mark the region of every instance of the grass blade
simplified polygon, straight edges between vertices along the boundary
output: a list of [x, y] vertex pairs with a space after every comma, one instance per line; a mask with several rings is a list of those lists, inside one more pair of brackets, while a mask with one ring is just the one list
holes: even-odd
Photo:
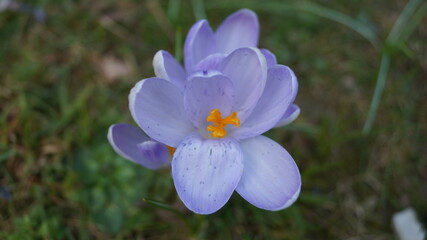
[[181, 0], [169, 0], [168, 10], [167, 11], [167, 15], [171, 22], [176, 23], [176, 22], [178, 18], [181, 7]]
[[409, 35], [413, 31], [406, 32], [405, 30], [409, 25], [413, 30], [417, 23], [421, 20], [423, 15], [425, 14], [425, 10], [422, 8], [427, 8], [425, 2], [417, 13], [417, 15], [414, 15], [419, 6], [420, 0], [410, 0], [407, 4], [394, 25], [393, 26], [386, 40], [386, 46], [383, 50], [380, 67], [378, 75], [374, 92], [369, 110], [368, 115], [363, 128], [363, 133], [368, 134], [372, 128], [378, 109], [382, 94], [384, 90], [385, 84], [390, 63], [390, 50], [394, 50], [394, 49], [399, 47], [399, 45], [404, 38], [404, 37]]
[[391, 45], [395, 44], [400, 40], [402, 33], [406, 27], [406, 26], [416, 10], [420, 2], [420, 0], [410, 0], [407, 4], [402, 12], [396, 22], [393, 26], [386, 40], [387, 43]]
[[363, 131], [365, 134], [370, 132], [371, 129], [374, 121], [376, 117], [377, 112], [381, 98], [385, 85], [385, 83], [389, 69], [390, 63], [390, 55], [388, 52], [384, 51], [381, 58], [380, 68], [378, 74], [374, 93], [369, 110], [368, 115], [363, 128]]
[[424, 1], [422, 5], [418, 8], [417, 7], [418, 11], [414, 13], [410, 21], [406, 24], [401, 33], [400, 36], [399, 42], [405, 41], [412, 33], [419, 24], [427, 12], [427, 1]]
[[176, 209], [167, 204], [166, 203], [151, 199], [143, 198], [143, 201], [149, 205], [154, 207], [168, 211], [174, 214], [178, 217], [185, 223], [188, 228], [189, 229], [193, 230], [193, 227], [184, 214]]
[[202, 0], [193, 0], [191, 1], [194, 15], [197, 20], [203, 19], [207, 19], [204, 5], [204, 1]]
[[175, 34], [175, 53], [174, 55], [177, 61], [180, 63], [183, 57], [183, 42], [182, 31], [181, 27], [177, 27]]
[[146, 3], [147, 8], [157, 22], [159, 27], [160, 27], [167, 36], [172, 43], [174, 40], [174, 29], [168, 17], [159, 2], [155, 0], [147, 0]]
[[311, 2], [303, 2], [297, 4], [297, 8], [303, 11], [325, 18], [334, 21], [343, 25], [349, 28], [358, 33], [365, 38], [378, 50], [379, 45], [379, 41], [375, 32], [369, 27], [365, 24], [349, 16], [337, 11], [327, 8]]
[[163, 209], [178, 215], [183, 216], [182, 213], [172, 207], [166, 203], [151, 199], [143, 198], [143, 201], [147, 203], [149, 205], [154, 206], [154, 207]]

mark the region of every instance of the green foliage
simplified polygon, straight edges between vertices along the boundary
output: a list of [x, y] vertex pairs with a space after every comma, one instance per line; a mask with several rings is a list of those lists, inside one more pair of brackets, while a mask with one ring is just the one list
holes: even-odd
[[[0, 12], [0, 143], [0, 239], [252, 239], [345, 239], [357, 237], [364, 239], [391, 239], [390, 215], [410, 205], [416, 209], [424, 223], [427, 216], [425, 183], [427, 127], [425, 104], [427, 100], [425, 39], [427, 34], [425, 26], [426, 1], [410, 0], [406, 5], [399, 2], [359, 0], [337, 1], [255, 1], [223, 0], [212, 2], [195, 0], [123, 1], [31, 1], [35, 5], [43, 8], [48, 16], [45, 22], [36, 22], [29, 14], [10, 11]], [[260, 46], [276, 52], [279, 63], [291, 66], [299, 78], [300, 89], [296, 102], [302, 108], [301, 116], [291, 125], [270, 131], [266, 135], [278, 141], [291, 153], [301, 170], [303, 185], [299, 201], [287, 210], [272, 212], [256, 209], [235, 193], [227, 205], [214, 215], [202, 216], [189, 212], [176, 195], [169, 169], [150, 171], [121, 158], [109, 146], [106, 137], [108, 126], [118, 122], [132, 122], [127, 105], [127, 96], [132, 86], [139, 80], [153, 75], [151, 64], [155, 52], [160, 49], [169, 51], [182, 60], [182, 47], [186, 33], [196, 19], [208, 17], [214, 29], [229, 13], [244, 7], [257, 11], [261, 24]], [[361, 132], [363, 124], [368, 135]], [[107, 71], [115, 68], [113, 75]]]

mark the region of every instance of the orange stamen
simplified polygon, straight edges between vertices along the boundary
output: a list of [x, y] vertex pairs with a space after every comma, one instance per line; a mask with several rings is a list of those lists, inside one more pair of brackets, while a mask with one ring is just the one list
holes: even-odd
[[177, 148], [169, 147], [171, 146], [166, 146], [168, 150], [169, 154], [169, 155], [173, 155], [176, 149]]
[[227, 133], [225, 129], [223, 128], [228, 124], [233, 124], [237, 127], [241, 126], [240, 125], [240, 120], [237, 116], [236, 112], [231, 113], [228, 117], [222, 118], [221, 115], [220, 111], [217, 109], [213, 109], [207, 117], [206, 120], [208, 122], [213, 122], [213, 124], [208, 126], [207, 125], [207, 130], [212, 132], [211, 135], [212, 137], [221, 138], [225, 137]]

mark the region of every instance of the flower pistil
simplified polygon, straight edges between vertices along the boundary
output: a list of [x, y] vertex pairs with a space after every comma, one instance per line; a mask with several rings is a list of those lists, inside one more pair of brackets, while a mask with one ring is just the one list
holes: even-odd
[[241, 126], [240, 125], [240, 120], [241, 119], [237, 118], [237, 114], [236, 112], [232, 112], [228, 117], [222, 118], [221, 116], [221, 112], [217, 109], [213, 109], [207, 117], [206, 120], [208, 122], [213, 122], [213, 124], [208, 126], [207, 125], [207, 130], [212, 132], [211, 135], [212, 137], [221, 138], [225, 137], [227, 133], [228, 132], [224, 129], [227, 124], [233, 124], [237, 127]]

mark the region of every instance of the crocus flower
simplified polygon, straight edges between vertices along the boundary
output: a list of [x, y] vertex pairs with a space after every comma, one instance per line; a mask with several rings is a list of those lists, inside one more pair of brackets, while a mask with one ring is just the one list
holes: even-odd
[[[189, 209], [200, 214], [210, 214], [221, 208], [235, 191], [252, 204], [265, 210], [279, 210], [290, 206], [299, 195], [301, 180], [297, 166], [287, 151], [273, 140], [260, 135], [271, 128], [287, 124], [298, 116], [299, 108], [293, 104], [298, 88], [296, 77], [288, 67], [277, 64], [275, 56], [267, 50], [254, 48], [258, 40], [258, 22], [255, 14], [248, 10], [241, 10], [227, 18], [214, 35], [206, 21], [197, 22], [189, 32], [185, 46], [185, 69], [166, 51], [158, 52], [153, 61], [156, 77], [143, 80], [137, 83], [129, 96], [129, 105], [132, 116], [142, 130], [127, 124], [118, 124], [110, 127], [109, 139], [115, 150], [124, 157], [149, 168], [155, 169], [168, 164], [172, 153], [172, 174], [175, 186], [180, 198]], [[238, 36], [246, 36], [242, 42], [238, 40]], [[176, 148], [176, 152], [169, 151], [170, 147]], [[231, 40], [228, 44], [223, 38]], [[204, 52], [206, 47], [212, 50]]]
[[177, 148], [171, 163], [173, 180], [179, 196], [186, 206], [195, 213], [206, 214], [215, 212], [225, 204], [235, 190], [245, 199], [259, 208], [270, 210], [279, 210], [287, 207], [295, 201], [300, 191], [300, 176], [297, 166], [287, 151], [277, 143], [261, 134], [276, 126], [293, 102], [297, 92], [297, 81], [295, 75], [288, 67], [281, 65], [268, 66], [265, 56], [257, 48], [239, 48], [227, 56], [214, 67], [210, 65], [204, 67], [186, 80], [183, 90], [169, 79], [151, 78], [138, 82], [129, 95], [130, 108], [133, 118], [149, 137], [168, 146]]

